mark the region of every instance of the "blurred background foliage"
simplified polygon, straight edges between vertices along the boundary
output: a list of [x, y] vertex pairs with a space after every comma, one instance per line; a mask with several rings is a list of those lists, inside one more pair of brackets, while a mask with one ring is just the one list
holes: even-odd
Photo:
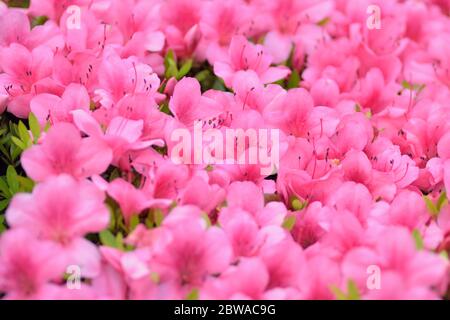
[[28, 8], [30, 4], [30, 0], [3, 0], [1, 1], [5, 3], [10, 7], [27, 8]]

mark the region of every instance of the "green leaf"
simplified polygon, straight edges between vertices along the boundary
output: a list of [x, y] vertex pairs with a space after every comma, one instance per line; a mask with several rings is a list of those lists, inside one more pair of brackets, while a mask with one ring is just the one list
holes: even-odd
[[292, 69], [293, 67], [294, 55], [296, 50], [296, 46], [294, 45], [293, 45], [290, 51], [288, 58], [285, 62], [285, 64], [288, 68]]
[[447, 196], [446, 192], [444, 190], [439, 197], [436, 204], [436, 207], [438, 211], [439, 213], [443, 207], [448, 203]]
[[212, 85], [212, 89], [214, 89], [220, 91], [226, 91], [226, 88], [223, 80], [219, 78], [217, 78], [214, 82], [213, 87]]
[[414, 239], [416, 247], [418, 250], [422, 250], [424, 247], [424, 243], [422, 237], [420, 233], [417, 229], [414, 229], [412, 233], [412, 235]]
[[51, 125], [52, 124], [48, 121], [45, 126], [43, 130], [45, 132], [46, 132], [50, 129]]
[[20, 186], [19, 189], [20, 192], [30, 192], [33, 190], [35, 183], [34, 181], [29, 178], [20, 176], [17, 176], [17, 180], [18, 180]]
[[7, 182], [5, 181], [5, 177], [0, 177], [0, 191], [2, 194], [4, 198], [10, 198], [12, 195], [9, 189]]
[[15, 162], [19, 156], [22, 152], [23, 150], [15, 145], [11, 144], [10, 149], [10, 156], [12, 160], [12, 162]]
[[19, 182], [17, 178], [17, 173], [14, 167], [10, 165], [7, 169], [6, 176], [7, 181], [11, 194], [14, 194], [18, 192], [19, 190]]
[[285, 83], [284, 79], [281, 79], [279, 80], [276, 81], [272, 83], [280, 86], [283, 87], [284, 87]]
[[34, 18], [31, 23], [31, 27], [33, 28], [37, 26], [45, 24], [45, 22], [49, 19], [45, 16], [38, 16]]
[[35, 143], [37, 143], [38, 139], [40, 138], [41, 132], [40, 126], [38, 121], [36, 117], [33, 113], [30, 113], [28, 119], [29, 126], [33, 136], [34, 142]]
[[178, 69], [175, 63], [171, 61], [170, 61], [169, 65], [166, 70], [166, 78], [170, 79], [171, 78], [175, 77], [176, 78], [178, 74]]
[[159, 227], [162, 223], [164, 218], [164, 214], [163, 213], [160, 209], [156, 209], [154, 212], [154, 220], [157, 227]]
[[337, 300], [360, 300], [360, 294], [356, 284], [353, 280], [349, 279], [347, 283], [347, 293], [343, 292], [341, 289], [336, 286], [331, 286], [330, 289], [335, 296]]
[[293, 70], [289, 78], [287, 86], [288, 89], [297, 88], [299, 87], [300, 79], [300, 75], [298, 71], [297, 70]]
[[167, 155], [168, 150], [166, 149], [168, 149], [166, 145], [162, 147], [156, 146], [152, 146], [154, 150], [155, 150], [160, 154], [164, 156], [165, 155]]
[[166, 54], [164, 61], [165, 64], [169, 64], [169, 61], [175, 61], [174, 54], [174, 53], [172, 49], [169, 49]]
[[18, 131], [20, 139], [26, 146], [27, 147], [32, 145], [30, 135], [25, 125], [22, 121], [19, 121], [18, 126]]
[[192, 67], [193, 61], [192, 59], [187, 59], [189, 60], [186, 60], [180, 69], [177, 75], [177, 80], [179, 80], [184, 77], [184, 76], [188, 74]]
[[283, 223], [282, 227], [289, 231], [291, 231], [295, 225], [296, 221], [296, 217], [295, 215], [291, 215], [291, 216], [286, 217]]
[[123, 242], [123, 235], [120, 231], [116, 236], [115, 238], [116, 246], [119, 249], [123, 251], [125, 250], [125, 248]]
[[116, 226], [118, 230], [127, 230], [127, 226], [126, 226], [123, 218], [123, 214], [121, 213], [120, 209], [118, 209], [114, 212], [116, 212]]
[[14, 136], [11, 136], [11, 139], [14, 144], [22, 150], [28, 149], [27, 148], [27, 147], [25, 143], [21, 140], [18, 138]]
[[140, 221], [139, 219], [139, 215], [135, 214], [137, 215], [132, 215], [131, 219], [130, 217], [129, 226], [129, 232], [132, 232], [138, 225]]
[[154, 221], [153, 216], [152, 214], [148, 214], [145, 220], [145, 226], [149, 229], [153, 228], [154, 226]]
[[197, 289], [193, 289], [192, 291], [187, 294], [186, 299], [187, 300], [198, 300], [199, 296], [199, 290]]
[[211, 227], [212, 224], [210, 219], [208, 215], [209, 214], [204, 213], [203, 212], [202, 217], [205, 221], [208, 228]]
[[0, 215], [0, 234], [2, 233], [6, 230], [6, 226], [4, 225], [5, 217], [4, 215]]
[[330, 289], [334, 295], [337, 300], [347, 300], [347, 296], [346, 295], [341, 289], [336, 286], [331, 286]]
[[27, 8], [30, 6], [30, 0], [8, 0], [7, 3], [9, 7]]
[[114, 168], [111, 173], [108, 180], [111, 182], [112, 181], [115, 179], [120, 177], [121, 175], [121, 174], [118, 168]]
[[199, 82], [203, 82], [204, 81], [209, 77], [211, 76], [211, 72], [207, 69], [206, 69], [204, 70], [203, 70], [196, 74], [195, 77]]
[[349, 280], [347, 285], [348, 293], [348, 300], [360, 300], [360, 294], [356, 284], [353, 280]]
[[168, 78], [177, 77], [178, 73], [178, 69], [177, 64], [175, 60], [174, 53], [172, 49], [169, 49], [165, 57], [164, 61], [165, 69], [166, 69], [165, 73], [165, 77]]
[[9, 132], [10, 130], [11, 134], [16, 135], [18, 135], [17, 123], [16, 125], [14, 122], [10, 121], [8, 125], [9, 127]]
[[[3, 211], [5, 208], [6, 210], [6, 208], [10, 202], [11, 199], [3, 199], [5, 200], [1, 200], [0, 203], [0, 211]], [[2, 215], [1, 217], [3, 217]]]
[[103, 245], [111, 247], [116, 248], [118, 247], [116, 241], [116, 239], [110, 230], [104, 230], [100, 232], [99, 235], [100, 240]]
[[424, 195], [423, 197], [426, 204], [426, 206], [428, 210], [432, 216], [437, 216], [439, 212], [438, 208], [436, 206], [431, 199]]
[[110, 215], [110, 220], [108, 228], [110, 230], [114, 230], [115, 226], [116, 226], [116, 222], [115, 213], [113, 206], [107, 201], [105, 204], [109, 211]]
[[166, 102], [162, 104], [159, 110], [164, 113], [169, 114], [167, 115], [172, 115], [172, 114], [169, 108], [168, 103], [166, 103]]

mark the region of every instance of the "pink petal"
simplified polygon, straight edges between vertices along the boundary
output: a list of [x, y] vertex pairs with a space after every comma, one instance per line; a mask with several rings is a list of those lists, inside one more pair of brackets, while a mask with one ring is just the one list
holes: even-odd
[[73, 115], [73, 119], [76, 126], [83, 132], [91, 136], [98, 137], [102, 136], [103, 134], [102, 130], [100, 126], [96, 120], [87, 112], [83, 110], [75, 110], [70, 113]]

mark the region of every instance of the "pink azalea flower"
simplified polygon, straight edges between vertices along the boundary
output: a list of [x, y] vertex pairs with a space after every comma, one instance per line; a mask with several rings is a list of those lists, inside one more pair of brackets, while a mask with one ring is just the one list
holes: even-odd
[[[354, 216], [358, 219], [361, 224], [365, 224], [367, 217], [372, 205], [372, 196], [367, 188], [363, 185], [352, 182], [344, 182], [340, 187], [335, 193], [331, 194], [328, 198], [327, 205], [335, 208], [339, 211], [346, 210], [352, 212]], [[358, 194], [358, 197], [349, 197], [348, 194]]]
[[331, 217], [334, 212], [330, 207], [322, 206], [320, 202], [312, 202], [304, 212], [295, 212], [296, 221], [292, 231], [292, 235], [295, 241], [305, 249], [317, 243], [326, 233], [330, 227]]
[[71, 122], [72, 118], [71, 111], [77, 109], [82, 109], [89, 112], [90, 100], [87, 90], [84, 86], [77, 84], [70, 84], [65, 90], [61, 98], [55, 95], [42, 93], [36, 96], [30, 101], [30, 108], [33, 113], [38, 119], [43, 128], [48, 121], [52, 123], [61, 122]]
[[170, 0], [165, 2], [161, 8], [161, 15], [165, 33], [168, 44], [178, 55], [183, 56], [191, 54], [196, 49], [200, 36], [200, 32], [198, 24], [201, 18], [202, 8], [204, 2], [201, 0], [186, 1], [182, 0]]
[[[364, 247], [356, 248], [349, 252], [345, 258], [342, 268], [345, 275], [355, 281], [367, 299], [432, 299], [437, 298], [437, 292], [432, 288], [436, 285], [445, 277], [445, 273], [447, 269], [447, 262], [440, 257], [429, 252], [415, 250], [413, 239], [410, 233], [405, 229], [397, 227], [391, 227], [384, 230], [379, 236], [375, 245], [371, 248]], [[379, 289], [374, 289], [370, 290], [366, 285], [367, 277], [367, 268], [372, 265], [378, 266], [381, 271], [381, 279]]]
[[29, 11], [36, 16], [40, 16], [45, 15], [54, 20], [59, 20], [61, 16], [67, 8], [68, 6], [73, 5], [84, 6], [89, 4], [89, 0], [69, 0], [63, 5], [56, 0], [37, 0], [30, 3]]
[[0, 74], [0, 104], [0, 108], [8, 106], [8, 111], [19, 117], [26, 118], [30, 112], [29, 103], [34, 95], [41, 92], [46, 92], [53, 93], [61, 90], [50, 77], [52, 69], [53, 51], [48, 47], [42, 45], [30, 51], [20, 44], [14, 43], [7, 47], [0, 47], [0, 69], [3, 69], [4, 73]]
[[[0, 1], [0, 68], [1, 158], [11, 165], [21, 156], [16, 178], [10, 167], [0, 183], [3, 196], [13, 198], [0, 201], [6, 220], [0, 230], [0, 296], [10, 299], [187, 299], [198, 293], [199, 299], [340, 299], [337, 288], [348, 295], [353, 281], [361, 299], [445, 299], [449, 289], [449, 261], [443, 257], [450, 250], [450, 115], [449, 0], [401, 1], [341, 0], [64, 0], [32, 0], [28, 9], [10, 7], [12, 1]], [[211, 157], [198, 164], [198, 127], [202, 133], [201, 149], [219, 156], [218, 146], [209, 141], [211, 130], [222, 135], [228, 156], [235, 164], [216, 162]], [[265, 132], [278, 139], [259, 146], [259, 164], [250, 159], [254, 133], [247, 130], [256, 130], [258, 143]], [[104, 196], [116, 203], [126, 225], [111, 221]], [[81, 288], [73, 291], [69, 285], [74, 267], [81, 268]], [[37, 135], [33, 112], [42, 132], [23, 149], [15, 138]], [[229, 136], [230, 130], [246, 134], [245, 141]], [[175, 141], [180, 129], [186, 135]]]
[[330, 289], [331, 284], [337, 286], [341, 281], [341, 273], [339, 269], [339, 265], [333, 260], [326, 256], [327, 255], [314, 255], [308, 258], [305, 269], [301, 274], [300, 285], [299, 283], [302, 293], [302, 299], [319, 300], [330, 300], [335, 298]]
[[272, 246], [288, 238], [288, 234], [281, 226], [273, 225], [264, 226], [260, 228], [254, 218], [247, 212], [240, 209], [233, 209], [225, 208], [221, 210], [218, 221], [232, 244], [235, 258], [258, 256], [265, 247], [266, 246]]
[[170, 205], [172, 201], [169, 199], [152, 199], [147, 196], [142, 190], [136, 188], [131, 184], [122, 179], [115, 179], [108, 185], [107, 190], [108, 194], [115, 200], [119, 203], [122, 212], [127, 223], [133, 214], [134, 215], [138, 214], [145, 209], [152, 207], [166, 207]]
[[206, 284], [201, 294], [203, 299], [262, 299], [267, 287], [269, 280], [269, 274], [263, 262], [258, 258], [248, 258], [246, 259], [241, 259], [238, 265], [228, 268], [219, 278], [209, 280]]
[[[200, 210], [192, 206], [177, 207], [165, 220], [162, 227], [167, 229], [170, 233], [171, 242], [154, 252], [154, 258], [153, 262], [157, 272], [163, 277], [174, 281], [180, 286], [186, 285], [191, 286], [198, 286], [209, 275], [220, 273], [226, 269], [230, 262], [232, 250], [223, 231], [216, 227], [211, 227], [207, 228], [203, 220], [200, 215]], [[203, 239], [203, 241], [198, 241], [198, 239]]]
[[201, 176], [191, 178], [184, 189], [180, 193], [180, 204], [185, 205], [195, 205], [203, 210], [208, 213], [220, 205], [225, 198], [225, 191], [216, 184], [210, 184]]
[[[119, 102], [122, 98], [128, 94], [142, 93], [160, 100], [161, 96], [157, 91], [160, 85], [160, 81], [158, 77], [150, 66], [139, 62], [133, 57], [126, 59], [122, 59], [111, 49], [105, 53], [108, 58], [101, 61], [97, 74], [99, 87], [94, 92], [96, 97], [94, 101], [99, 101], [102, 106], [107, 109], [111, 109], [112, 105]], [[86, 71], [92, 72], [92, 68]]]
[[328, 232], [322, 237], [321, 242], [327, 250], [332, 258], [340, 260], [349, 251], [365, 243], [367, 234], [366, 233], [363, 224], [350, 212], [346, 210], [342, 210], [334, 213], [334, 217], [330, 219]]
[[[260, 226], [273, 225], [281, 225], [287, 213], [285, 206], [281, 203], [273, 202], [264, 205], [264, 201], [262, 189], [251, 182], [234, 182], [229, 186], [228, 191], [227, 202], [228, 208], [238, 208], [246, 211], [252, 215]], [[252, 202], [247, 200], [252, 199]]]
[[344, 116], [336, 129], [336, 132], [333, 140], [334, 140], [336, 147], [340, 152], [344, 154], [352, 149], [356, 150], [361, 151], [372, 141], [373, 137], [373, 129], [369, 121], [363, 114], [359, 113], [354, 113], [356, 114]]
[[400, 225], [406, 227], [412, 231], [415, 229], [420, 229], [428, 222], [429, 218], [429, 214], [422, 196], [418, 193], [406, 190], [403, 190], [396, 196], [391, 204], [388, 218], [390, 225]]
[[300, 25], [304, 23], [316, 23], [328, 16], [332, 11], [334, 6], [333, 2], [328, 0], [310, 1], [305, 2], [293, 0], [282, 0], [277, 2], [273, 2], [269, 0], [264, 0], [265, 5], [269, 11], [269, 18], [274, 27], [267, 35], [264, 43], [274, 57], [277, 63], [287, 60], [294, 40]]
[[43, 25], [37, 26], [30, 30], [30, 22], [25, 12], [18, 9], [13, 10], [8, 10], [3, 13], [0, 12], [3, 25], [2, 29], [0, 32], [0, 45], [6, 47], [14, 43], [23, 45], [30, 49], [34, 48], [41, 45], [46, 45], [55, 50], [64, 47], [64, 40], [62, 35], [56, 24], [52, 21], [49, 21]]
[[164, 46], [165, 37], [164, 33], [158, 30], [160, 26], [160, 7], [157, 1], [139, 1], [132, 5], [124, 2], [116, 1], [105, 1], [104, 5], [99, 5], [96, 9], [96, 16], [109, 23], [118, 26], [122, 35], [124, 42], [124, 50], [130, 55], [145, 57], [145, 51], [157, 52], [162, 50]]
[[[71, 112], [75, 124], [80, 130], [88, 135], [95, 141], [101, 141], [111, 149], [112, 153], [112, 162], [115, 164], [119, 164], [125, 167], [129, 167], [130, 158], [123, 159], [123, 157], [133, 150], [140, 150], [155, 145], [163, 146], [163, 142], [159, 139], [142, 141], [143, 127], [143, 120], [133, 120], [118, 116], [114, 117], [109, 123], [104, 133], [102, 128], [95, 118], [87, 112], [82, 110], [75, 110]], [[122, 164], [124, 160], [126, 164]]]
[[372, 159], [373, 168], [384, 173], [388, 174], [390, 180], [399, 188], [403, 188], [411, 184], [418, 178], [419, 170], [411, 158], [406, 155], [402, 155], [398, 147], [383, 139], [379, 139], [372, 145], [373, 155]]
[[82, 138], [80, 133], [74, 125], [67, 123], [58, 123], [53, 126], [45, 136], [42, 143], [34, 146], [24, 152], [21, 159], [23, 167], [31, 178], [37, 181], [42, 181], [54, 176], [64, 173], [69, 174], [77, 178], [83, 178], [104, 172], [108, 167], [112, 159], [112, 153], [110, 148], [104, 143], [96, 137]]
[[255, 45], [251, 43], [242, 36], [235, 36], [231, 41], [229, 49], [229, 55], [228, 60], [214, 63], [214, 72], [224, 80], [226, 85], [230, 87], [233, 82], [233, 78], [235, 73], [241, 70], [253, 70], [258, 76], [262, 83], [271, 83], [284, 78], [289, 75], [290, 71], [284, 67], [270, 67], [272, 60], [271, 56], [265, 52], [265, 48], [260, 45]]
[[147, 194], [159, 199], [175, 199], [179, 197], [179, 193], [187, 184], [190, 178], [190, 172], [187, 166], [176, 165], [170, 161], [163, 161], [163, 158], [159, 154], [155, 157], [155, 152], [150, 152], [152, 156], [150, 157], [144, 154], [136, 158], [133, 162], [133, 167], [146, 177], [145, 181], [143, 185], [143, 189]]
[[[61, 257], [69, 265], [78, 265], [81, 269], [84, 276], [91, 277], [98, 274], [100, 258], [97, 248], [94, 244], [83, 238], [86, 234], [100, 231], [107, 227], [109, 222], [109, 212], [103, 203], [104, 193], [99, 190], [91, 183], [87, 181], [78, 182], [68, 175], [60, 175], [36, 186], [32, 194], [20, 194], [14, 197], [7, 211], [6, 216], [9, 225], [13, 228], [23, 230], [41, 239], [51, 241], [56, 244], [58, 248], [53, 254]], [[55, 191], [60, 195], [55, 198]]]
[[0, 15], [4, 24], [2, 29], [0, 32], [0, 46], [8, 46], [13, 43], [23, 43], [26, 39], [30, 32], [29, 21], [25, 13], [21, 11], [15, 10], [8, 10]]
[[266, 265], [269, 275], [268, 289], [283, 288], [289, 288], [291, 287], [296, 288], [296, 284], [300, 282], [302, 270], [305, 266], [305, 259], [303, 250], [293, 241], [289, 237], [286, 240], [278, 242], [277, 244], [270, 246], [265, 246], [260, 255]]
[[203, 39], [206, 43], [207, 49], [205, 49], [208, 61], [213, 65], [217, 61], [226, 61], [228, 54], [228, 47], [232, 39], [234, 34], [245, 34], [251, 30], [251, 9], [243, 0], [233, 0], [224, 2], [216, 0], [205, 4], [201, 20], [199, 25], [202, 33]]
[[265, 117], [269, 123], [273, 123], [278, 128], [282, 129], [286, 134], [290, 134], [299, 137], [305, 137], [309, 128], [308, 121], [314, 106], [314, 102], [310, 94], [303, 88], [298, 89], [292, 89], [283, 94], [278, 95], [265, 109]]
[[200, 84], [195, 78], [184, 78], [175, 85], [174, 91], [169, 103], [169, 107], [174, 117], [187, 127], [193, 127], [195, 121], [208, 119], [218, 115], [222, 111], [219, 104], [213, 100], [202, 95], [200, 89]]
[[17, 229], [6, 232], [0, 239], [0, 291], [7, 293], [5, 299], [53, 299], [57, 297], [58, 288], [55, 281], [60, 280], [65, 270], [66, 266], [58, 253], [58, 249], [56, 245], [48, 241], [42, 241], [38, 240], [30, 233], [26, 230], [21, 229]]
[[373, 176], [372, 169], [372, 165], [370, 161], [365, 153], [361, 151], [356, 151], [353, 149], [347, 152], [342, 162], [342, 167], [346, 178], [355, 182], [364, 184], [366, 185], [371, 182]]

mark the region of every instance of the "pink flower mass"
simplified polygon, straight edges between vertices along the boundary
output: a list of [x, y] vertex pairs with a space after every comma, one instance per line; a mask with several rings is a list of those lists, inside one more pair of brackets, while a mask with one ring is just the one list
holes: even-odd
[[[450, 1], [433, 0], [103, 0], [83, 1], [28, 0], [0, 2], [0, 234], [0, 299], [273, 299], [450, 299]], [[254, 150], [278, 160], [268, 165], [248, 160]], [[218, 163], [226, 139], [234, 156]], [[277, 131], [277, 139], [263, 142], [260, 132]]]

